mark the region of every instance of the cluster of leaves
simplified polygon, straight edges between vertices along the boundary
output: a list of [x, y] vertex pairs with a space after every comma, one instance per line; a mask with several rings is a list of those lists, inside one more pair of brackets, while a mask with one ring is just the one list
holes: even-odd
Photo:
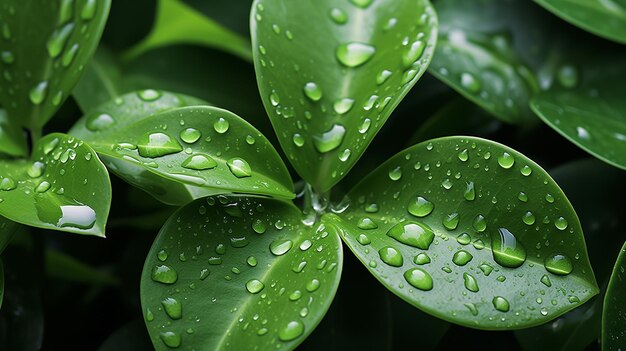
[[[450, 324], [482, 330], [513, 330], [521, 348], [582, 349], [601, 337], [603, 350], [621, 349], [626, 343], [626, 306], [623, 301], [626, 246], [618, 255], [622, 178], [626, 163], [626, 125], [620, 84], [626, 76], [626, 2], [618, 0], [436, 0], [328, 0], [310, 1], [264, 0], [222, 7], [242, 11], [251, 40], [179, 0], [157, 0], [153, 25], [147, 33], [137, 30], [139, 42], [122, 50], [109, 50], [99, 39], [125, 35], [135, 8], [144, 11], [143, 4], [115, 4], [106, 32], [111, 0], [8, 0], [0, 4], [0, 107], [0, 250], [7, 265], [6, 300], [0, 315], [0, 345], [9, 349], [38, 349], [42, 342], [41, 288], [35, 278], [41, 274], [97, 287], [120, 285], [120, 279], [53, 248], [62, 242], [42, 245], [39, 229], [104, 237], [106, 226], [148, 232], [161, 228], [144, 260], [140, 292], [143, 321], [123, 326], [101, 349], [142, 348], [142, 330], [156, 349], [295, 349], [317, 328], [342, 335], [343, 341], [311, 337], [301, 347], [342, 349], [364, 341], [363, 348], [396, 346], [419, 341], [424, 349], [436, 346]], [[562, 164], [579, 150], [549, 132], [546, 125], [609, 166], [594, 160], [573, 161], [550, 172], [506, 144], [517, 144], [545, 161]], [[117, 175], [122, 202], [113, 207], [110, 172]], [[343, 269], [348, 290], [337, 293]], [[406, 119], [385, 124], [393, 111]], [[0, 263], [0, 299], [4, 292], [4, 270]], [[407, 327], [419, 324], [420, 336]], [[223, 107], [251, 117], [245, 120]], [[278, 142], [288, 165], [274, 147]], [[537, 144], [537, 133], [548, 140]], [[293, 184], [292, 173], [303, 179]]]

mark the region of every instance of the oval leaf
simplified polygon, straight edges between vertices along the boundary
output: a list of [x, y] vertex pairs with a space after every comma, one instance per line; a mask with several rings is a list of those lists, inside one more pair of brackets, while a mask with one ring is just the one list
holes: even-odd
[[59, 133], [48, 135], [40, 140], [35, 146], [31, 160], [0, 161], [0, 215], [16, 222], [31, 226], [74, 233], [103, 236], [111, 200], [111, 187], [107, 171], [91, 147], [73, 137]]
[[0, 108], [0, 152], [12, 156], [26, 156], [28, 153], [28, 147], [22, 130], [18, 124], [9, 120], [5, 110]]
[[3, 24], [2, 40], [0, 38], [0, 49], [4, 66], [4, 77], [8, 82], [0, 91], [0, 104], [4, 106], [12, 120], [25, 126], [36, 129], [40, 128], [48, 121], [71, 92], [81, 75], [85, 65], [91, 57], [97, 46], [106, 22], [110, 6], [110, 0], [72, 0], [54, 1], [32, 0], [6, 0], [0, 10], [0, 19]]
[[394, 293], [422, 310], [448, 321], [479, 329], [513, 329], [542, 324], [580, 305], [599, 291], [590, 265], [578, 217], [562, 191], [544, 170], [523, 155], [505, 146], [483, 139], [467, 137], [448, 137], [422, 143], [403, 151], [381, 166], [347, 195], [353, 202], [341, 215], [345, 220], [342, 232], [343, 239], [374, 275]]
[[553, 13], [567, 21], [597, 35], [622, 43], [626, 43], [626, 2], [623, 0], [534, 0], [539, 4]]
[[307, 227], [302, 224], [300, 211], [291, 204], [277, 201], [247, 198], [228, 198], [222, 196], [198, 200], [177, 211], [164, 226], [154, 243], [146, 260], [141, 282], [141, 299], [147, 326], [156, 350], [180, 347], [187, 349], [210, 350], [242, 350], [254, 345], [261, 349], [293, 349], [315, 328], [327, 310], [335, 294], [342, 268], [342, 246], [334, 224]]
[[164, 202], [183, 205], [193, 199], [213, 194], [229, 192], [246, 193], [289, 198], [293, 198], [291, 178], [282, 160], [268, 140], [248, 123], [228, 111], [209, 106], [179, 107], [199, 101], [184, 96], [150, 90], [126, 95], [102, 106], [81, 119], [69, 132], [88, 142], [102, 157], [111, 170], [132, 184], [145, 190]]
[[436, 41], [437, 18], [428, 0], [402, 0], [356, 1], [339, 3], [335, 1], [299, 2], [280, 0], [256, 0], [251, 15], [251, 27], [255, 65], [260, 93], [285, 153], [301, 176], [320, 191], [326, 191], [339, 181], [353, 166], [394, 109], [423, 73], [430, 62]]
[[626, 244], [624, 244], [614, 267], [604, 301], [602, 327], [602, 350], [611, 351], [622, 350], [626, 344], [626, 330], [624, 326], [626, 323], [626, 304], [624, 300], [624, 295], [626, 292], [626, 272]]

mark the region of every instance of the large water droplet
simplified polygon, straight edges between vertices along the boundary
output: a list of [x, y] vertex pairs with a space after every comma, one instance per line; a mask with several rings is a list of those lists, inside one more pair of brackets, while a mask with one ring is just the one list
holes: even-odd
[[402, 168], [399, 166], [397, 166], [389, 171], [388, 175], [391, 180], [396, 181], [402, 178]]
[[522, 243], [518, 241], [514, 234], [505, 228], [499, 228], [492, 236], [492, 253], [495, 261], [503, 267], [514, 268], [521, 266], [526, 261], [526, 251]]
[[330, 18], [337, 24], [343, 24], [347, 23], [348, 19], [346, 12], [338, 8], [332, 8], [329, 13]]
[[160, 337], [164, 344], [168, 347], [172, 348], [176, 348], [180, 347], [182, 340], [180, 334], [170, 331], [160, 332]]
[[42, 81], [32, 88], [29, 95], [30, 100], [33, 104], [38, 105], [42, 103], [46, 96], [47, 95], [48, 83], [47, 81]]
[[568, 227], [568, 223], [566, 219], [563, 217], [558, 217], [554, 222], [555, 225], [557, 229], [561, 230], [561, 231], [566, 229]]
[[246, 284], [246, 288], [249, 292], [253, 294], [257, 294], [258, 293], [264, 289], [264, 284], [260, 281], [256, 279], [250, 279]]
[[51, 58], [55, 58], [62, 52], [64, 47], [74, 28], [74, 23], [68, 23], [61, 28], [54, 31], [49, 38], [47, 42], [47, 49], [48, 53]]
[[178, 276], [176, 271], [172, 268], [166, 265], [161, 265], [153, 267], [151, 276], [152, 280], [165, 284], [174, 284], [177, 280]]
[[480, 215], [477, 215], [473, 221], [472, 225], [475, 230], [480, 233], [485, 231], [487, 227], [487, 223], [485, 218], [484, 216], [479, 214]]
[[499, 311], [504, 312], [508, 312], [510, 308], [509, 302], [503, 297], [499, 296], [495, 296], [492, 301], [493, 306]]
[[433, 230], [425, 224], [417, 222], [403, 222], [397, 224], [387, 231], [387, 235], [393, 238], [403, 244], [419, 248], [423, 250], [428, 250], [435, 237]]
[[499, 157], [498, 158], [498, 163], [502, 168], [507, 169], [511, 168], [514, 164], [515, 160], [513, 156], [506, 152], [505, 152]]
[[281, 341], [288, 341], [293, 340], [300, 336], [304, 333], [304, 324], [299, 321], [290, 321], [287, 325], [280, 329], [278, 333], [278, 336]]
[[86, 122], [86, 126], [89, 130], [94, 132], [101, 131], [105, 130], [114, 125], [116, 121], [111, 115], [104, 113], [100, 114], [96, 114], [89, 117]]
[[425, 198], [420, 196], [419, 196], [414, 200], [410, 201], [408, 208], [408, 212], [413, 215], [417, 217], [424, 217], [428, 215], [432, 212], [434, 208], [434, 204]]
[[571, 260], [566, 255], [560, 254], [553, 254], [545, 259], [544, 264], [545, 268], [550, 272], [557, 275], [566, 275], [570, 274], [573, 270], [573, 266]]
[[239, 178], [249, 177], [252, 176], [252, 172], [251, 168], [248, 163], [244, 159], [240, 158], [232, 158], [227, 161], [227, 164], [232, 174]]
[[467, 181], [466, 183], [466, 187], [464, 191], [464, 196], [465, 200], [470, 201], [476, 200], [475, 199], [475, 189], [474, 182], [470, 181]]
[[208, 155], [204, 154], [195, 154], [190, 156], [181, 164], [184, 168], [196, 170], [205, 170], [214, 168], [218, 165], [216, 161]]
[[81, 19], [88, 21], [94, 18], [97, 8], [97, 4], [96, 0], [85, 0], [83, 4], [83, 7], [81, 11]]
[[285, 254], [292, 248], [293, 244], [294, 243], [290, 240], [274, 240], [270, 245], [270, 249], [271, 253], [277, 256], [280, 256]]
[[522, 219], [525, 224], [529, 225], [533, 225], [535, 222], [535, 218], [534, 214], [530, 211], [528, 211], [523, 215]]
[[223, 118], [220, 117], [217, 121], [214, 122], [213, 126], [215, 131], [220, 134], [223, 134], [227, 132], [230, 126], [228, 121]]
[[179, 300], [171, 297], [168, 297], [161, 301], [162, 306], [163, 306], [166, 313], [169, 317], [176, 320], [182, 318], [182, 305]]
[[338, 47], [336, 51], [336, 57], [340, 63], [347, 67], [357, 67], [364, 64], [370, 60], [376, 51], [374, 47], [368, 44], [356, 42], [351, 43], [343, 44]]
[[422, 55], [426, 46], [424, 41], [419, 40], [412, 42], [408, 49], [403, 56], [403, 64], [405, 68], [408, 68], [414, 64]]
[[137, 144], [139, 155], [143, 157], [156, 158], [171, 154], [177, 153], [183, 150], [183, 149], [179, 142], [166, 133], [160, 132], [149, 133], [140, 138]]
[[378, 252], [381, 260], [388, 265], [396, 267], [399, 267], [403, 265], [403, 257], [400, 252], [391, 246], [387, 246], [379, 250]]
[[426, 291], [432, 290], [433, 286], [433, 280], [430, 274], [424, 270], [420, 268], [413, 268], [406, 271], [403, 275], [406, 281], [412, 286], [416, 288], [421, 290]]
[[322, 153], [326, 153], [336, 149], [340, 146], [343, 141], [345, 135], [346, 129], [341, 125], [337, 124], [333, 124], [330, 130], [320, 135], [313, 136], [313, 141], [314, 145], [318, 152]]
[[309, 82], [305, 84], [304, 88], [304, 92], [307, 97], [312, 101], [315, 102], [319, 101], [322, 97], [323, 93], [321, 89], [316, 83], [313, 82]]
[[187, 128], [180, 132], [180, 137], [185, 143], [192, 144], [196, 142], [200, 139], [202, 133], [198, 130], [193, 128]]
[[461, 250], [454, 253], [452, 262], [458, 266], [463, 266], [470, 262], [473, 258], [473, 256], [468, 252], [464, 250]]
[[442, 223], [447, 230], [453, 230], [457, 228], [460, 220], [460, 217], [458, 213], [454, 212], [444, 217]]
[[336, 101], [333, 105], [334, 110], [337, 114], [342, 115], [350, 111], [352, 108], [354, 104], [354, 99], [348, 98], [344, 98]]
[[479, 290], [478, 284], [476, 280], [471, 274], [467, 273], [463, 273], [464, 283], [465, 288], [470, 291], [473, 292], [478, 292]]

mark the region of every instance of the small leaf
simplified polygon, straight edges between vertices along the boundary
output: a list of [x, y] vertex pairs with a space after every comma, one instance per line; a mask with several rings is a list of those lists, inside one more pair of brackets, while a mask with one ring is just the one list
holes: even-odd
[[200, 199], [182, 208], [170, 218], [157, 237], [146, 260], [141, 282], [141, 299], [147, 326], [156, 350], [180, 347], [187, 349], [218, 350], [242, 350], [254, 345], [261, 349], [293, 349], [310, 334], [326, 312], [335, 294], [342, 268], [342, 247], [334, 224], [320, 224], [309, 228], [301, 224], [301, 212], [292, 205], [274, 200], [246, 198], [228, 198], [221, 196]]
[[0, 52], [5, 69], [3, 78], [8, 82], [0, 92], [0, 104], [6, 109], [11, 120], [31, 128], [41, 128], [52, 116], [69, 95], [82, 74], [84, 65], [88, 62], [96, 48], [105, 25], [110, 6], [110, 0], [74, 0], [54, 1], [32, 0], [6, 0], [0, 10], [0, 17], [2, 21], [2, 39], [0, 39]]
[[281, 159], [267, 139], [245, 121], [230, 112], [209, 106], [181, 107], [201, 103], [198, 99], [154, 90], [146, 90], [129, 94], [101, 106], [80, 120], [69, 132], [88, 142], [102, 157], [111, 170], [132, 184], [141, 188], [166, 203], [183, 204], [197, 198], [213, 194], [233, 192], [275, 196], [285, 198], [293, 198], [291, 178]]
[[548, 10], [567, 21], [599, 36], [622, 43], [626, 44], [626, 2], [619, 0], [534, 0]]
[[157, 15], [151, 32], [145, 39], [126, 52], [125, 56], [127, 60], [135, 59], [147, 51], [159, 47], [176, 44], [190, 44], [201, 45], [221, 49], [248, 61], [252, 60], [249, 42], [245, 38], [203, 15], [179, 0], [158, 0]]
[[393, 157], [349, 192], [348, 197], [352, 202], [343, 213], [342, 238], [351, 249], [376, 277], [395, 294], [424, 311], [451, 322], [479, 329], [516, 329], [544, 323], [582, 304], [599, 291], [590, 266], [578, 217], [566, 197], [549, 175], [536, 164], [521, 154], [505, 146], [483, 139], [467, 137], [448, 137], [422, 143], [408, 149]]
[[531, 101], [531, 107], [542, 119], [547, 124], [576, 145], [599, 159], [619, 168], [626, 169], [626, 102], [623, 98], [621, 83], [626, 80], [626, 69], [623, 64], [624, 60], [624, 54], [616, 54], [607, 48], [605, 52], [612, 56], [600, 55], [601, 59], [583, 61], [584, 65], [568, 65], [562, 72], [560, 84], [554, 86], [549, 90], [539, 94]]
[[339, 181], [354, 165], [391, 113], [424, 72], [430, 63], [436, 40], [437, 18], [428, 0], [406, 1], [344, 2], [339, 4], [334, 1], [300, 2], [280, 0], [256, 0], [251, 15], [251, 27], [255, 65], [261, 97], [286, 155], [302, 177], [320, 191], [326, 191]]
[[57, 133], [48, 135], [40, 140], [35, 146], [31, 160], [0, 161], [0, 215], [16, 222], [31, 226], [74, 233], [103, 236], [111, 199], [111, 187], [107, 171], [93, 149], [74, 137]]
[[626, 323], [626, 304], [624, 300], [624, 296], [626, 289], [625, 277], [626, 267], [626, 244], [624, 244], [615, 265], [608, 287], [604, 302], [602, 324], [602, 350], [611, 351], [615, 351], [623, 349], [626, 344], [626, 330], [624, 326]]
[[12, 156], [26, 156], [28, 153], [28, 148], [24, 134], [19, 125], [9, 120], [5, 110], [0, 108], [0, 152]]

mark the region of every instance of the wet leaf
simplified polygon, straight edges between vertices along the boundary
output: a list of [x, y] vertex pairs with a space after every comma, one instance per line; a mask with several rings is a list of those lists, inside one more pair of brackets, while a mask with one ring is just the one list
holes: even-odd
[[335, 294], [342, 268], [342, 247], [335, 225], [319, 223], [311, 228], [302, 224], [300, 211], [292, 205], [281, 201], [247, 198], [229, 198], [221, 196], [197, 200], [175, 213], [165, 225], [156, 239], [146, 260], [141, 282], [141, 296], [146, 324], [156, 350], [179, 347], [206, 350], [239, 350], [254, 345], [261, 349], [293, 349], [310, 334], [326, 312]]
[[563, 19], [588, 31], [600, 36], [622, 43], [626, 43], [626, 2], [622, 0], [534, 0], [539, 4]]
[[0, 108], [0, 152], [12, 156], [26, 156], [28, 153], [28, 149], [24, 133], [19, 125], [9, 120], [5, 110]]
[[30, 128], [39, 129], [48, 121], [69, 95], [82, 74], [85, 65], [94, 53], [105, 25], [110, 5], [110, 0], [73, 0], [55, 1], [33, 0], [6, 0], [0, 10], [0, 19], [2, 23], [2, 37], [0, 41], [5, 84], [0, 91], [0, 103], [6, 110], [11, 120]]
[[229, 30], [213, 20], [203, 15], [179, 0], [158, 0], [156, 20], [149, 35], [142, 41], [125, 53], [126, 60], [135, 59], [145, 52], [155, 48], [175, 44], [196, 44], [224, 50], [245, 60], [251, 61], [252, 57], [248, 40], [236, 33]]
[[31, 226], [80, 234], [103, 236], [111, 199], [111, 187], [107, 171], [98, 158], [94, 150], [82, 141], [71, 136], [55, 133], [42, 138], [35, 146], [31, 160], [18, 160], [12, 161], [4, 160], [0, 162], [0, 215], [19, 223]]
[[341, 215], [343, 219], [341, 234], [345, 242], [374, 275], [394, 293], [413, 305], [444, 320], [479, 329], [516, 329], [544, 323], [580, 305], [599, 292], [588, 258], [582, 231], [577, 215], [562, 191], [544, 170], [523, 155], [503, 145], [482, 139], [467, 137], [448, 137], [421, 143], [398, 154], [382, 165], [347, 194], [351, 202]]
[[293, 198], [291, 178], [282, 160], [267, 139], [249, 124], [237, 116], [225, 110], [208, 106], [189, 106], [202, 103], [196, 99], [154, 90], [145, 90], [126, 95], [101, 106], [80, 120], [69, 132], [87, 141], [99, 154], [111, 170], [132, 184], [148, 192], [166, 203], [183, 204], [197, 198], [213, 194], [235, 192]]
[[626, 323], [626, 304], [624, 300], [624, 293], [626, 286], [625, 280], [626, 262], [626, 243], [622, 248], [619, 256], [616, 262], [609, 284], [604, 302], [602, 324], [602, 350], [611, 351], [621, 350], [626, 344], [626, 330], [624, 326]]
[[437, 18], [428, 0], [406, 1], [341, 2], [327, 1], [308, 3], [279, 0], [256, 0], [251, 15], [251, 28], [255, 65], [260, 93], [275, 130], [288, 158], [302, 177], [320, 191], [326, 191], [339, 181], [354, 165], [391, 113], [424, 72], [430, 62], [436, 41]]

